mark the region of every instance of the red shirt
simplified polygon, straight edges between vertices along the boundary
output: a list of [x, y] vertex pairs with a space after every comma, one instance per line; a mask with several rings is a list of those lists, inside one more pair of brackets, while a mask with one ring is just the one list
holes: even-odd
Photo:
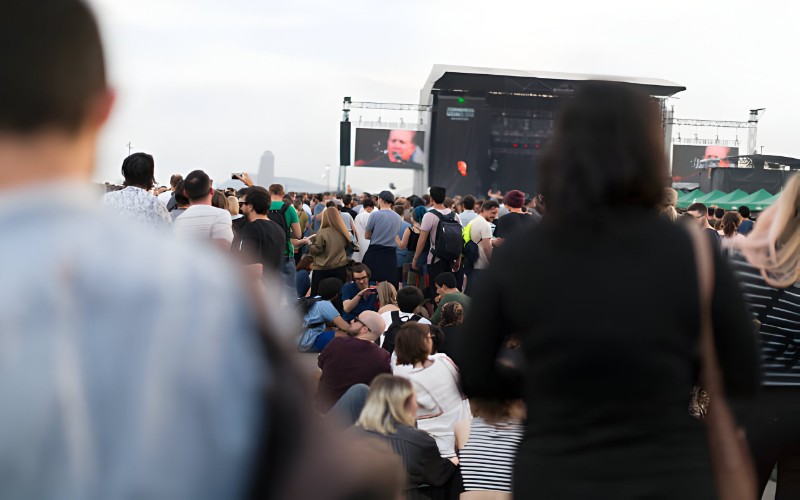
[[328, 343], [319, 356], [318, 365], [322, 372], [316, 397], [316, 410], [326, 413], [351, 386], [360, 383], [369, 385], [374, 377], [382, 373], [392, 374], [389, 353], [372, 342], [352, 337], [335, 337]]

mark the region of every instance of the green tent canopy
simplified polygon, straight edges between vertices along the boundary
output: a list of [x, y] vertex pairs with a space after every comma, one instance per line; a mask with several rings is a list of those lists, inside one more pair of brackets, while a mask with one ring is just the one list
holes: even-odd
[[762, 188], [746, 197], [736, 200], [736, 208], [743, 206], [749, 207], [751, 211], [761, 211], [769, 206], [770, 202], [765, 204], [765, 201], [773, 197], [773, 195]]
[[695, 190], [684, 194], [684, 196], [679, 195], [678, 200], [677, 206], [681, 209], [685, 209], [693, 203], [699, 199], [708, 195], [700, 190]]
[[746, 197], [750, 195], [742, 190], [738, 189], [725, 195], [709, 201], [708, 204], [713, 204], [725, 210], [734, 210], [738, 208], [738, 200]]

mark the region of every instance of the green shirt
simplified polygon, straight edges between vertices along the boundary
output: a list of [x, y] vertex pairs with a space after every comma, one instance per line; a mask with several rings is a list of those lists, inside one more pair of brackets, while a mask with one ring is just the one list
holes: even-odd
[[[291, 234], [291, 226], [294, 222], [299, 224], [298, 214], [292, 205], [289, 205], [289, 207], [285, 214], [286, 223], [289, 230], [289, 234]], [[294, 257], [294, 250], [288, 235], [287, 237], [287, 248], [283, 255], [290, 257]], [[271, 201], [270, 210], [281, 210], [284, 203], [283, 201]]]
[[471, 298], [462, 292], [453, 292], [443, 296], [438, 305], [431, 319], [431, 323], [434, 325], [438, 325], [441, 320], [442, 309], [444, 305], [450, 302], [457, 302], [462, 305], [465, 315], [471, 303]]

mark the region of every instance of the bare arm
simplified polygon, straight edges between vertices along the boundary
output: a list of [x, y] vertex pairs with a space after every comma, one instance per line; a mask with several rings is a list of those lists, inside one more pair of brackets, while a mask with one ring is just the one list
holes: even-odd
[[291, 224], [291, 229], [290, 227], [291, 232], [294, 236], [294, 238], [298, 240], [302, 237], [302, 233], [298, 222], [295, 222]]
[[471, 429], [471, 420], [463, 420], [456, 423], [454, 427], [455, 441], [455, 447], [457, 452], [463, 449], [467, 443], [468, 439]]
[[428, 239], [429, 235], [429, 231], [421, 230], [419, 238], [415, 252], [414, 257], [411, 264], [413, 269], [417, 269], [417, 262]]
[[493, 249], [492, 242], [491, 238], [485, 238], [480, 241], [479, 245], [480, 245], [483, 249], [486, 256], [487, 260], [491, 262], [492, 255]]
[[349, 326], [347, 322], [340, 316], [335, 317], [332, 322], [335, 327], [339, 330], [345, 331], [347, 330]]
[[408, 243], [410, 236], [411, 230], [412, 229], [408, 228], [404, 231], [403, 235], [402, 239], [401, 239], [396, 236], [395, 235], [395, 240], [398, 246], [398, 248], [402, 250], [407, 248]]

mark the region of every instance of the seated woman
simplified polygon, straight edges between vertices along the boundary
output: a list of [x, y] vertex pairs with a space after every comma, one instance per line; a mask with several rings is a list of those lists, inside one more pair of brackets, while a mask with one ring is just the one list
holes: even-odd
[[387, 281], [378, 282], [377, 289], [378, 301], [380, 305], [378, 312], [380, 314], [391, 311], [398, 311], [400, 310], [397, 303], [397, 291], [394, 285], [393, 285]]
[[430, 326], [415, 322], [408, 322], [399, 329], [394, 352], [397, 356], [394, 374], [410, 379], [414, 385], [417, 399], [417, 427], [431, 434], [435, 438], [442, 456], [450, 458], [455, 456], [455, 438], [453, 429], [456, 422], [470, 417], [468, 402], [461, 393], [458, 369], [449, 357], [443, 354], [432, 357], [434, 339]]
[[299, 299], [305, 306], [300, 308], [303, 315], [303, 331], [298, 343], [298, 347], [301, 352], [308, 352], [317, 353], [321, 352], [334, 336], [337, 329], [345, 332], [348, 328], [348, 323], [343, 319], [333, 303], [337, 298], [342, 285], [341, 279], [331, 277], [323, 279], [319, 285], [319, 295], [315, 297], [308, 297]]
[[412, 384], [407, 379], [386, 374], [380, 374], [372, 381], [364, 407], [356, 424], [357, 430], [387, 441], [402, 459], [407, 478], [406, 499], [445, 499], [445, 487], [456, 472], [457, 458], [448, 459], [441, 456], [433, 438], [425, 432], [414, 428], [417, 409], [416, 398]]
[[471, 404], [474, 419], [458, 422], [455, 427], [456, 442], [465, 491], [460, 495], [461, 500], [511, 500], [512, 496], [511, 488], [512, 470], [517, 451], [524, 434], [523, 422], [525, 414], [525, 407], [521, 400], [498, 400], [472, 399]]

